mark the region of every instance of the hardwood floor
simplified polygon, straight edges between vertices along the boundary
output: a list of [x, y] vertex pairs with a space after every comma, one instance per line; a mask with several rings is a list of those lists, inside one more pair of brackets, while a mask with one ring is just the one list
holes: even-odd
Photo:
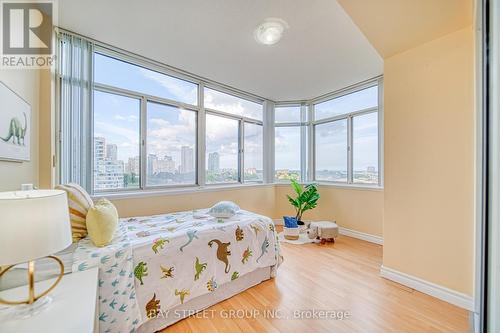
[[[335, 244], [319, 245], [314, 244], [302, 245], [281, 244], [285, 261], [279, 269], [277, 278], [267, 281], [210, 308], [215, 314], [214, 319], [207, 319], [191, 317], [181, 321], [160, 332], [162, 333], [191, 332], [288, 332], [459, 332], [467, 332], [469, 328], [467, 311], [419, 292], [380, 277], [379, 270], [382, 259], [382, 247], [377, 245], [341, 235]], [[350, 315], [347, 319], [340, 320], [326, 319], [278, 319], [263, 315], [265, 310], [278, 310], [278, 314], [292, 317], [295, 310], [349, 311]], [[229, 310], [260, 311], [255, 318], [239, 319], [226, 319]]]

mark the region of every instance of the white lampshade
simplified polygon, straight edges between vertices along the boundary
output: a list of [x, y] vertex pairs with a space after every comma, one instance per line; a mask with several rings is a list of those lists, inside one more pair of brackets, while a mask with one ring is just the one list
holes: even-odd
[[29, 191], [0, 192], [0, 266], [21, 263], [51, 255], [69, 246], [72, 242], [71, 230], [66, 192], [59, 190], [33, 190]]

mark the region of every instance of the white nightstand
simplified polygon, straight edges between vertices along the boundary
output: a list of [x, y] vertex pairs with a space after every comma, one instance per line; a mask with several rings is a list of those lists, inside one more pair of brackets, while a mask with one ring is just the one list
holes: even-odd
[[[46, 332], [55, 333], [90, 333], [98, 331], [98, 322], [96, 305], [97, 303], [98, 281], [98, 268], [93, 268], [82, 272], [68, 274], [64, 275], [61, 281], [49, 295], [53, 299], [51, 304], [42, 312], [30, 318], [21, 320], [6, 320], [2, 319], [0, 323], [0, 332], [5, 333], [20, 333], [29, 332], [42, 333]], [[28, 291], [27, 287], [25, 286], [2, 291], [0, 294], [3, 299], [20, 299], [25, 297]], [[35, 290], [42, 291], [52, 284], [54, 279], [43, 281], [35, 283]]]

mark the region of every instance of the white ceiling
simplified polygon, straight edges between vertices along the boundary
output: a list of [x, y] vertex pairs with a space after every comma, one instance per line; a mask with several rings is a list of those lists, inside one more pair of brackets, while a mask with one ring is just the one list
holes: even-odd
[[[59, 5], [59, 25], [64, 28], [141, 55], [233, 87], [278, 101], [312, 98], [381, 74], [383, 70], [383, 60], [338, 3], [332, 0], [162, 0], [60, 0]], [[267, 17], [277, 17], [286, 21], [290, 27], [278, 44], [271, 46], [260, 45], [254, 40], [253, 31]]]

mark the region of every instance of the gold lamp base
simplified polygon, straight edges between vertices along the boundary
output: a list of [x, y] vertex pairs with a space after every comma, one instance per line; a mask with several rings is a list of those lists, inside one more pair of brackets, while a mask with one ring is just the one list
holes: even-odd
[[[35, 261], [28, 261], [28, 298], [24, 300], [16, 301], [11, 301], [0, 298], [0, 304], [14, 305], [27, 304], [31, 305], [32, 304], [52, 291], [62, 278], [64, 274], [64, 266], [61, 260], [54, 256], [48, 256], [45, 258], [49, 258], [55, 260], [59, 264], [60, 268], [60, 274], [52, 285], [46, 290], [39, 295], [35, 295], [34, 285], [35, 281], [34, 279], [35, 265]], [[0, 271], [0, 278], [8, 271], [16, 265], [11, 265], [6, 267]]]

